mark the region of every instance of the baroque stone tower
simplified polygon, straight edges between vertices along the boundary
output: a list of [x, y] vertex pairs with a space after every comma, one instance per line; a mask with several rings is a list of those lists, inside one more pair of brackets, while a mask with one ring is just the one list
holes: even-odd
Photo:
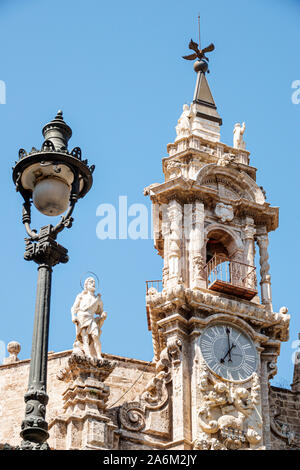
[[[173, 362], [170, 395], [172, 399], [171, 425], [172, 429], [172, 448], [195, 449], [271, 449], [269, 390], [269, 380], [275, 373], [281, 342], [288, 339], [289, 316], [284, 306], [278, 314], [273, 311], [268, 256], [268, 233], [278, 227], [278, 208], [267, 203], [265, 192], [256, 182], [256, 169], [250, 165], [250, 154], [243, 139], [245, 124], [235, 124], [232, 147], [220, 141], [220, 127], [222, 123], [206, 77], [207, 63], [204, 57], [194, 63], [197, 78], [193, 101], [190, 106], [185, 104], [177, 125], [175, 142], [168, 145], [168, 156], [162, 160], [165, 181], [159, 184], [155, 183], [145, 189], [145, 194], [150, 196], [153, 206], [154, 236], [155, 247], [163, 260], [162, 282], [148, 280], [146, 301], [149, 328], [152, 332], [155, 362], [159, 363], [167, 350], [170, 361], [175, 348], [177, 361]], [[257, 282], [255, 262], [255, 247], [259, 249], [260, 276]]]
[[[221, 143], [220, 130], [222, 123], [206, 77], [208, 66], [204, 53], [215, 49], [212, 44], [202, 51], [191, 41], [190, 46], [196, 53], [185, 57], [190, 60], [198, 59], [193, 66], [197, 75], [194, 97], [190, 106], [186, 104], [176, 126], [176, 139], [167, 147], [168, 156], [163, 159], [164, 182], [150, 185], [144, 192], [152, 199], [155, 247], [163, 260], [162, 281], [147, 281], [146, 309], [149, 329], [152, 333], [154, 358], [149, 362], [102, 353], [98, 337], [106, 314], [92, 278], [86, 280], [84, 290], [77, 296], [71, 311], [77, 335], [72, 349], [48, 355], [48, 382], [49, 404], [47, 414], [50, 448], [60, 450], [157, 450], [300, 449], [300, 356], [298, 351], [291, 390], [272, 386], [268, 383], [277, 371], [276, 364], [282, 342], [288, 339], [290, 317], [285, 306], [277, 313], [273, 311], [268, 256], [268, 233], [278, 227], [278, 208], [269, 206], [263, 188], [256, 184], [256, 169], [250, 165], [250, 155], [244, 141], [245, 123], [234, 125], [233, 146]], [[18, 360], [19, 344], [13, 341], [7, 346], [10, 356], [0, 368], [0, 449], [19, 445], [19, 425], [23, 416], [23, 394], [26, 387], [30, 360]], [[259, 263], [257, 276], [255, 263], [257, 258]], [[88, 317], [89, 331], [85, 330]]]

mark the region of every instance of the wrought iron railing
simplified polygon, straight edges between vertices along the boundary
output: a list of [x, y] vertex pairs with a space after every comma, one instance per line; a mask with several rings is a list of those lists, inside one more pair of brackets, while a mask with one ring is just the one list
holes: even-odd
[[151, 287], [155, 288], [158, 292], [162, 290], [162, 280], [150, 280], [146, 281], [146, 294], [148, 294], [148, 292]]
[[204, 268], [206, 274], [207, 286], [208, 288], [219, 281], [230, 285], [247, 289], [256, 290], [257, 282], [255, 266], [248, 265], [231, 259], [223, 255], [215, 254]]

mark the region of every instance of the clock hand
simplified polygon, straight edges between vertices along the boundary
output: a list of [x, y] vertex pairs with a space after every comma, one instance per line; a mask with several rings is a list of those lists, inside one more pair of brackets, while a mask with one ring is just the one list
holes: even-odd
[[232, 362], [231, 356], [230, 341], [230, 331], [228, 327], [226, 329], [228, 343], [228, 347], [229, 359], [228, 361]]
[[232, 363], [231, 354], [230, 356], [231, 350], [235, 347], [237, 346], [234, 344], [232, 344], [232, 345], [227, 352], [224, 357], [220, 359], [220, 362], [223, 363], [225, 362], [225, 359], [228, 355], [229, 353], [230, 357], [230, 358], [228, 362], [231, 361]]
[[220, 361], [222, 363], [224, 363], [225, 359], [229, 353], [229, 358], [228, 362], [232, 362], [231, 353], [232, 348], [236, 346], [234, 345], [230, 346], [230, 330], [227, 326], [226, 330], [228, 343], [228, 350], [226, 354]]

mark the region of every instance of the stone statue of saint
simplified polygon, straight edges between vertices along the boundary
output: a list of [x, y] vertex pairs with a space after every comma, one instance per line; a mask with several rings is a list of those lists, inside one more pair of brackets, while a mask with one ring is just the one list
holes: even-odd
[[241, 125], [240, 123], [236, 123], [234, 127], [233, 134], [233, 146], [234, 148], [245, 149], [246, 147], [246, 145], [243, 139], [243, 135], [245, 131], [246, 127], [245, 122]]
[[103, 304], [100, 294], [95, 295], [95, 281], [91, 276], [85, 280], [84, 289], [81, 293], [77, 295], [75, 302], [71, 309], [72, 317], [72, 322], [75, 323], [76, 329], [76, 339], [73, 346], [73, 353], [85, 354], [86, 356], [91, 358], [102, 359], [101, 352], [101, 345], [100, 340], [101, 328], [107, 316], [107, 313], [103, 311]]
[[183, 111], [179, 119], [178, 118], [178, 123], [176, 127], [177, 139], [184, 137], [188, 137], [191, 133], [191, 119], [193, 118], [193, 114], [191, 109], [190, 109], [189, 105], [185, 104], [183, 106]]

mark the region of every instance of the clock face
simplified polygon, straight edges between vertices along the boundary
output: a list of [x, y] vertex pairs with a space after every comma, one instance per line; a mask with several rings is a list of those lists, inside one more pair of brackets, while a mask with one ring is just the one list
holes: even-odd
[[205, 329], [201, 335], [200, 340], [200, 348], [204, 359], [210, 369], [216, 374], [227, 380], [234, 381], [246, 381], [256, 371], [258, 362], [256, 349], [254, 343], [246, 333], [232, 325], [227, 323], [219, 323], [210, 326]]

